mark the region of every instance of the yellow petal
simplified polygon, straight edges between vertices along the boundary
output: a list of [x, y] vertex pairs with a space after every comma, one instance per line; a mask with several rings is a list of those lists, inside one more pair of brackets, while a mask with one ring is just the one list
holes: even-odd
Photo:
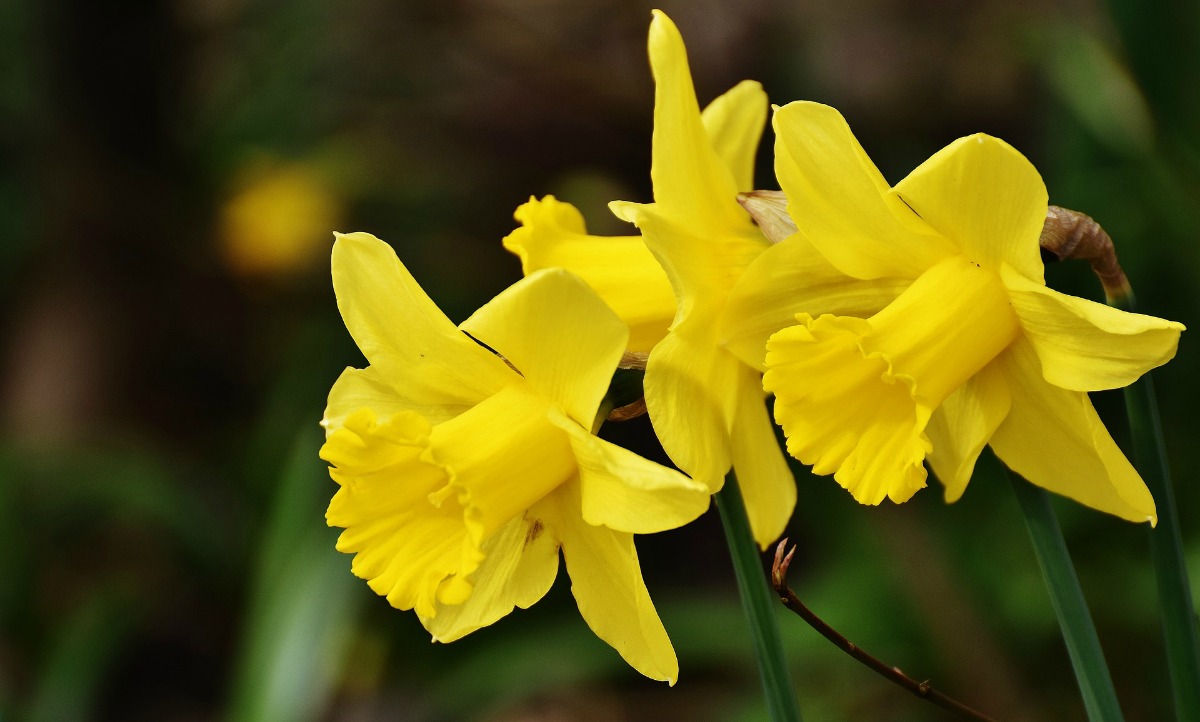
[[572, 449], [578, 462], [583, 520], [592, 525], [603, 525], [618, 531], [641, 534], [658, 532], [679, 527], [691, 522], [708, 509], [710, 493], [708, 487], [678, 472], [648, 460], [630, 451], [598, 438], [568, 419], [562, 418], [559, 424], [569, 435]]
[[1031, 281], [1043, 282], [1044, 270], [1040, 255], [1039, 239], [1047, 211], [1047, 191], [1039, 174], [1028, 160], [1004, 141], [982, 134], [976, 134], [956, 141], [932, 156], [895, 187], [895, 193], [932, 227], [956, 243], [970, 259], [996, 271], [1005, 262]]
[[665, 451], [679, 468], [714, 491], [719, 490], [732, 463], [730, 433], [737, 402], [737, 383], [741, 362], [717, 345], [715, 323], [706, 323], [704, 316], [693, 316], [659, 343], [650, 354], [643, 384], [647, 408], [653, 427]]
[[500, 354], [514, 365], [530, 384], [549, 399], [561, 404], [569, 416], [586, 428], [591, 429], [598, 406], [609, 386], [613, 372], [626, 348], [629, 330], [582, 280], [563, 269], [547, 269], [533, 273], [502, 292], [463, 323], [462, 329]]
[[759, 82], [746, 80], [712, 101], [702, 112], [703, 125], [717, 154], [731, 171], [736, 189], [744, 191], [754, 189], [754, 163], [765, 126], [768, 106], [767, 96]]
[[674, 684], [678, 676], [678, 663], [673, 649], [651, 600], [643, 580], [632, 534], [585, 523], [581, 517], [579, 484], [571, 483], [561, 488], [534, 511], [559, 533], [572, 591], [582, 616], [595, 634], [615, 649], [628, 663], [645, 676]]
[[329, 525], [344, 528], [337, 542], [337, 550], [355, 554], [351, 570], [393, 606], [405, 610], [415, 608], [422, 616], [434, 616], [438, 599], [461, 598], [470, 592], [469, 578], [483, 557], [468, 538], [461, 508], [454, 499], [447, 499], [440, 507], [429, 504], [428, 496], [449, 481], [444, 469], [422, 460], [428, 443], [429, 424], [414, 412], [403, 412], [379, 421], [369, 408], [347, 416], [342, 427], [331, 434], [321, 450], [321, 457], [334, 465], [329, 474], [342, 486], [330, 503], [326, 516]]
[[683, 40], [675, 24], [661, 11], [655, 10], [649, 33], [649, 55], [656, 87], [652, 147], [652, 177], [655, 201], [673, 213], [689, 217], [698, 225], [720, 227], [745, 222], [746, 215], [736, 203], [736, 194], [738, 189], [733, 173], [715, 150], [703, 123], [690, 72]]
[[873, 315], [897, 297], [912, 283], [912, 279], [886, 278], [862, 280], [841, 273], [828, 262], [801, 232], [767, 249], [747, 266], [730, 293], [719, 323], [723, 346], [748, 365], [763, 370], [766, 341], [776, 331], [794, 324], [797, 313], [806, 312], [814, 316], [826, 314], [862, 317]]
[[841, 272], [860, 279], [893, 278], [914, 278], [945, 256], [957, 253], [952, 243], [921, 223], [903, 203], [889, 192], [888, 184], [858, 143], [842, 116], [834, 108], [811, 102], [793, 102], [777, 110], [773, 120], [776, 133], [776, 173], [789, 201], [789, 212], [817, 249]]
[[526, 515], [512, 520], [498, 531], [483, 544], [482, 551], [486, 556], [474, 575], [474, 588], [469, 599], [460, 605], [437, 604], [436, 616], [420, 618], [422, 623], [438, 642], [449, 643], [494, 622], [510, 613], [515, 607], [528, 608], [543, 597], [555, 579], [559, 565], [558, 540], [540, 519]]
[[751, 368], [743, 368], [740, 373], [738, 405], [732, 433], [732, 458], [754, 537], [762, 549], [767, 549], [783, 532], [794, 510], [797, 495], [794, 478], [782, 453], [765, 404], [760, 375]]
[[629, 350], [647, 353], [666, 333], [675, 312], [675, 298], [666, 275], [639, 236], [607, 237], [587, 235], [583, 218], [574, 206], [547, 196], [540, 201], [532, 198], [516, 210], [515, 217], [523, 225], [504, 239], [504, 247], [519, 256], [526, 276], [542, 268], [561, 267], [580, 276], [630, 328]]
[[403, 398], [373, 366], [365, 369], [346, 368], [329, 391], [327, 406], [321, 424], [325, 428], [327, 436], [341, 426], [345, 417], [362, 408], [371, 408], [378, 417], [385, 418], [404, 410], [417, 412], [431, 424], [435, 424], [457, 415], [471, 407], [464, 405], [440, 404], [430, 405], [416, 405]]
[[1174, 357], [1183, 325], [1154, 317], [1122, 311], [1099, 303], [1063, 294], [1028, 280], [1007, 267], [1002, 274], [1026, 337], [1031, 341], [1040, 361], [1044, 378], [1056, 386], [1077, 391], [1102, 390], [1127, 386], [1148, 371], [1165, 363]]
[[1155, 503], [1145, 484], [1113, 440], [1097, 415], [1086, 393], [1061, 389], [1044, 381], [1038, 358], [1031, 344], [1022, 338], [1002, 358], [1011, 396], [1011, 411], [992, 437], [991, 445], [998, 457], [1015, 472], [1037, 485], [1096, 509], [1131, 521], [1156, 523]]
[[463, 414], [437, 426], [430, 432], [428, 459], [449, 471], [450, 485], [464, 510], [464, 520], [473, 540], [479, 545], [512, 519], [520, 516], [540, 499], [575, 475], [577, 467], [567, 434], [550, 420], [551, 404], [524, 381], [507, 387]]
[[689, 315], [698, 298], [718, 307], [744, 267], [769, 245], [737, 200], [738, 189], [731, 171], [712, 145], [698, 109], [681, 37], [673, 23], [661, 12], [655, 11], [650, 33], [650, 56], [656, 82], [655, 124], [652, 145], [652, 174], [655, 204], [610, 203], [610, 209], [620, 218], [638, 226], [648, 247], [668, 276], [677, 301], [676, 324]]
[[332, 255], [332, 274], [339, 309], [349, 332], [368, 361], [396, 392], [408, 408], [425, 408], [441, 406], [460, 407], [475, 403], [518, 378], [503, 362], [459, 331], [421, 289], [388, 245], [368, 233], [337, 234]]
[[925, 431], [932, 443], [932, 450], [927, 458], [930, 466], [945, 488], [945, 498], [948, 503], [956, 502], [962, 495], [971, 477], [979, 455], [1010, 410], [1009, 395], [1002, 368], [994, 361], [967, 381], [935, 410]]
[[[667, 214], [662, 204], [643, 205], [613, 201], [609, 206], [620, 217], [635, 224], [641, 231], [646, 245], [658, 260], [670, 280], [677, 304], [674, 327], [691, 317], [697, 308], [713, 315], [709, 322], [716, 323], [716, 315], [743, 270], [770, 245], [741, 209], [743, 217], [738, 223], [726, 226], [701, 225], [693, 216]], [[736, 200], [730, 200], [731, 205], [737, 206]]]

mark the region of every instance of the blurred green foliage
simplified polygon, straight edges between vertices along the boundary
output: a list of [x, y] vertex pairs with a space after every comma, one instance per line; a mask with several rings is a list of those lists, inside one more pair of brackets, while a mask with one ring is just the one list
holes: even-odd
[[[51, 722], [74, 720], [759, 720], [765, 715], [720, 530], [711, 514], [685, 529], [639, 540], [646, 579], [682, 661], [676, 689], [639, 679], [579, 619], [562, 575], [545, 601], [450, 646], [432, 645], [412, 614], [395, 612], [351, 574], [321, 513], [334, 488], [316, 454], [323, 397], [341, 367], [362, 362], [340, 323], [324, 266], [245, 276], [222, 257], [219, 216], [257, 163], [305, 165], [347, 212], [342, 230], [368, 230], [391, 242], [432, 297], [458, 320], [517, 278], [520, 266], [499, 247], [514, 208], [531, 194], [554, 193], [582, 207], [594, 232], [622, 233], [603, 205], [612, 198], [647, 200], [652, 88], [643, 50], [651, 5], [640, 2], [223, 0], [13, 1], [0, 5], [0, 556], [0, 719]], [[749, 76], [763, 81], [774, 103], [810, 98], [839, 106], [892, 182], [954, 137], [979, 130], [1007, 138], [1041, 168], [1054, 203], [1092, 214], [1112, 233], [1144, 311], [1197, 326], [1200, 262], [1200, 5], [1177, 2], [947, 3], [871, 0], [825, 5], [663, 1], [686, 37], [702, 102]], [[801, 500], [789, 533], [800, 548], [790, 582], [812, 609], [872, 653], [1002, 719], [1073, 720], [1083, 716], [1071, 672], [1017, 509], [994, 461], [985, 460], [963, 501], [947, 507], [935, 486], [902, 507], [860, 508], [832, 482], [797, 469]], [[1057, 505], [1129, 719], [1162, 719], [1170, 708], [1144, 530], [1063, 502]], [[931, 720], [945, 717], [859, 667], [793, 618], [780, 617], [806, 720]], [[1194, 581], [1200, 577], [1200, 448], [1196, 447], [1200, 354], [1186, 333], [1177, 360], [1156, 373]], [[1100, 296], [1085, 268], [1050, 267], [1050, 284], [1081, 296]], [[644, 419], [602, 433], [661, 460]], [[1097, 406], [1122, 445], [1127, 436], [1118, 394], [1098, 394]], [[761, 150], [760, 185], [772, 188], [769, 141]], [[328, 229], [313, 229], [311, 244], [329, 244]]]

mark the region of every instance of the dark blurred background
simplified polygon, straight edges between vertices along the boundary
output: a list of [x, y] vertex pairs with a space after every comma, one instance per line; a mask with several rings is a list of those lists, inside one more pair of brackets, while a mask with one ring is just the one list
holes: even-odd
[[[646, 579], [681, 660], [675, 689], [642, 679], [585, 628], [562, 575], [544, 602], [451, 645], [432, 645], [413, 614], [394, 611], [351, 574], [322, 515], [335, 486], [316, 457], [325, 392], [343, 366], [364, 364], [338, 318], [327, 271], [332, 229], [370, 231], [390, 242], [433, 298], [457, 321], [519, 277], [519, 265], [499, 244], [528, 195], [553, 193], [580, 206], [596, 233], [628, 233], [604, 208], [608, 199], [648, 200], [652, 86], [644, 47], [652, 4], [634, 0], [341, 0], [6, 0], [0, 7], [0, 721], [84, 720], [490, 720], [757, 720], [766, 718], [727, 556], [712, 514], [685, 529], [639, 540]], [[837, 105], [892, 182], [953, 138], [980, 130], [1008, 139], [1043, 171], [1052, 202], [1094, 215], [1114, 237], [1143, 309], [1195, 327], [1200, 265], [1200, 4], [1162, 0], [740, 2], [662, 0], [685, 36], [702, 104], [745, 77], [762, 81], [774, 103], [807, 98]], [[790, 581], [811, 607], [862, 647], [1001, 720], [1083, 720], [1082, 703], [1015, 503], [988, 455], [963, 501], [947, 507], [935, 485], [902, 507], [861, 508], [831, 481], [800, 474], [801, 498], [789, 533], [800, 548]], [[1057, 505], [1129, 719], [1167, 719], [1170, 706], [1145, 529], [1064, 502]], [[793, 617], [781, 617], [805, 720], [942, 720], [948, 716], [870, 674]], [[1193, 579], [1200, 578], [1196, 349], [1190, 332], [1173, 363], [1156, 373]], [[1102, 297], [1086, 267], [1050, 267], [1050, 284], [1081, 296]], [[644, 419], [604, 432], [649, 455], [658, 454]], [[1128, 439], [1119, 394], [1099, 394], [1095, 402], [1121, 445]], [[760, 154], [759, 187], [774, 188], [768, 140]]]

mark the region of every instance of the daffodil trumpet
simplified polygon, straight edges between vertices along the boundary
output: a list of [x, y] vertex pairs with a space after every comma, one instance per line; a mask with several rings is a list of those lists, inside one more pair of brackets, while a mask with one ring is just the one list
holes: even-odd
[[367, 234], [339, 235], [333, 249], [333, 282], [343, 319], [370, 366], [346, 370], [332, 387], [323, 422], [328, 437], [320, 452], [339, 488], [328, 508], [327, 523], [343, 529], [336, 548], [354, 555], [351, 570], [397, 609], [413, 610], [435, 641], [450, 642], [540, 600], [556, 577], [561, 549], [581, 615], [594, 632], [645, 676], [674, 683], [679, 672], [676, 656], [643, 582], [632, 536], [685, 525], [709, 507], [709, 487], [594, 436], [603, 400], [628, 340], [628, 329], [581, 280], [560, 268], [535, 272], [488, 302], [458, 328], [441, 313], [386, 244]]

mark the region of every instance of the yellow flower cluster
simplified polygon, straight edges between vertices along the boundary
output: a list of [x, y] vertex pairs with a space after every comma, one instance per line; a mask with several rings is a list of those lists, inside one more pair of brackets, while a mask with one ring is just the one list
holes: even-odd
[[[769, 110], [762, 87], [746, 80], [700, 110], [679, 31], [664, 14], [655, 12], [648, 45], [656, 87], [652, 160], [653, 204], [611, 203], [613, 213], [637, 226], [640, 236], [589, 236], [578, 210], [551, 197], [533, 198], [515, 212], [520, 225], [503, 243], [520, 258], [526, 276], [456, 327], [435, 307], [386, 244], [367, 234], [338, 235], [333, 252], [333, 280], [344, 323], [371, 365], [345, 371], [330, 391], [322, 453], [340, 487], [327, 512], [328, 524], [344, 528], [337, 548], [354, 554], [353, 571], [398, 609], [413, 609], [436, 641], [451, 641], [539, 600], [555, 579], [561, 550], [581, 614], [592, 629], [644, 675], [675, 682], [678, 663], [641, 577], [632, 535], [674, 529], [702, 514], [732, 468], [738, 475], [756, 540], [764, 547], [781, 534], [796, 503], [796, 490], [764, 401], [769, 392], [791, 455], [834, 479], [864, 504], [906, 500], [925, 484], [927, 461], [952, 502], [961, 496], [984, 445], [1031, 482], [1127, 520], [1156, 521], [1154, 499], [1099, 420], [1086, 392], [1123, 386], [1173, 357], [1182, 325], [1060, 294], [1046, 287], [1038, 241], [1047, 210], [1047, 192], [1035, 168], [1011, 146], [983, 134], [959, 139], [891, 188], [834, 109], [810, 102], [791, 103], [774, 111], [776, 173], [797, 231], [771, 243], [739, 203], [739, 193], [752, 190], [753, 160]], [[652, 426], [680, 474], [595, 437], [610, 379], [624, 351], [649, 352], [643, 391]]]

